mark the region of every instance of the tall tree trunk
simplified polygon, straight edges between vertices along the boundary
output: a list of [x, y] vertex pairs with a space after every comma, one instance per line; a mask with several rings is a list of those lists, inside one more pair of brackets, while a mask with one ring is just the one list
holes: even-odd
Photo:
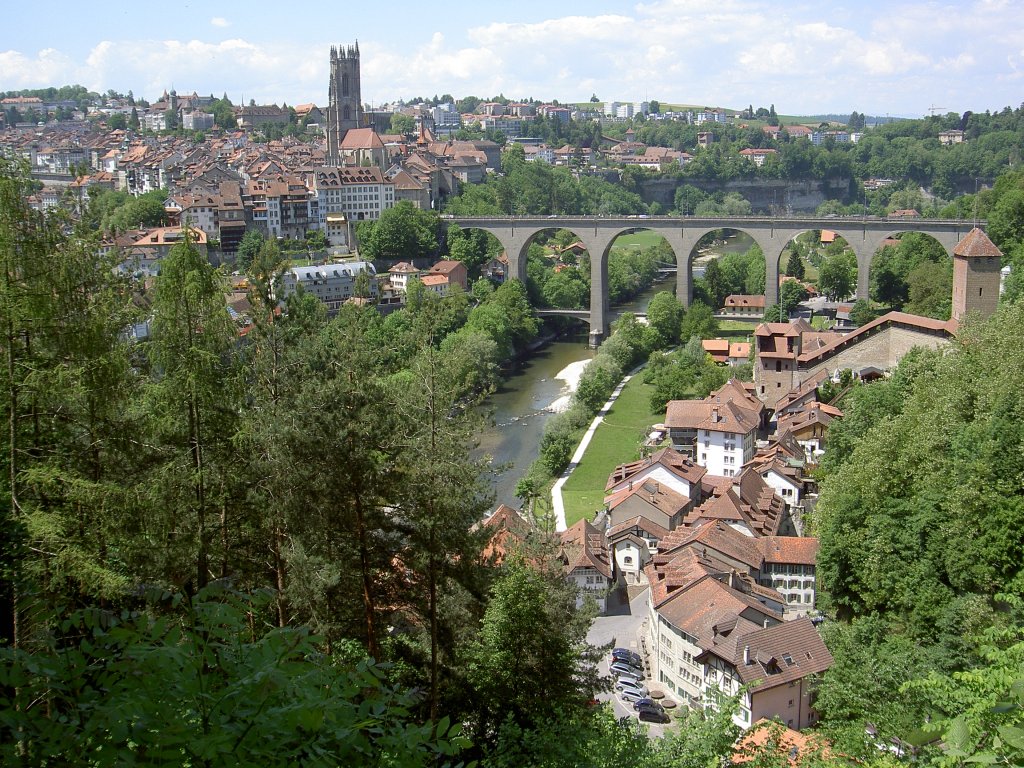
[[363, 591], [363, 602], [367, 636], [367, 646], [369, 654], [375, 661], [380, 661], [379, 647], [377, 640], [376, 619], [375, 615], [376, 609], [373, 594], [372, 576], [369, 550], [365, 519], [361, 496], [357, 493], [355, 497], [355, 503], [356, 523]]

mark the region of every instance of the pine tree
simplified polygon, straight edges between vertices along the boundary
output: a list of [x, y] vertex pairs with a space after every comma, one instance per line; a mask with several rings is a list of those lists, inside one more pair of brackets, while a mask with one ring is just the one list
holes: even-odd
[[[148, 534], [160, 546], [152, 553], [161, 569], [156, 575], [182, 586], [201, 589], [213, 578], [228, 574], [231, 544], [229, 504], [234, 498], [228, 485], [231, 465], [230, 438], [236, 430], [238, 385], [230, 352], [238, 334], [226, 308], [225, 280], [187, 236], [163, 259], [153, 301], [152, 339], [146, 350], [153, 374], [146, 403], [157, 453], [153, 476], [145, 479], [154, 513]], [[220, 564], [212, 563], [215, 549], [219, 549]], [[214, 537], [219, 527], [219, 542], [215, 548]]]
[[794, 277], [799, 280], [803, 280], [805, 275], [805, 266], [799, 253], [796, 250], [792, 250], [788, 258], [785, 270], [786, 275]]

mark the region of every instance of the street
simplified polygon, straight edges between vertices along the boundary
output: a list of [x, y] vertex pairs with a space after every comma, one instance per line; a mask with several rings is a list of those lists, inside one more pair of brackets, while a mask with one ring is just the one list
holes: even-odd
[[[602, 675], [609, 675], [610, 651], [612, 647], [626, 648], [644, 656], [640, 638], [641, 632], [646, 630], [648, 591], [646, 587], [628, 602], [618, 596], [625, 596], [625, 591], [621, 590], [608, 597], [608, 614], [596, 617], [586, 639], [594, 647], [608, 646], [608, 652], [603, 657], [598, 668]], [[630, 702], [624, 702], [613, 690], [599, 694], [597, 699], [610, 702], [617, 718], [628, 717], [635, 720], [637, 716]], [[650, 738], [660, 738], [667, 726], [645, 722]], [[650, 689], [659, 688], [656, 682], [646, 678], [643, 683]], [[651, 669], [649, 659], [645, 657], [645, 671], [649, 674]]]

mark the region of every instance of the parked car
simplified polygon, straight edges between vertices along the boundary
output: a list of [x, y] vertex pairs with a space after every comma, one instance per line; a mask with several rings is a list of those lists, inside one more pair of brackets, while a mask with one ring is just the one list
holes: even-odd
[[651, 698], [643, 698], [635, 702], [633, 706], [634, 710], [638, 710], [645, 707], [651, 707], [661, 709], [664, 707], [658, 702]]
[[645, 676], [642, 670], [638, 670], [630, 665], [620, 662], [615, 662], [610, 665], [610, 670], [611, 674], [617, 677], [628, 677], [637, 680], [642, 680]]
[[631, 690], [640, 694], [639, 698], [643, 698], [648, 697], [649, 693], [648, 689], [640, 682], [628, 677], [619, 677], [616, 682], [615, 687], [617, 691]]
[[639, 691], [630, 688], [626, 688], [619, 691], [619, 694], [624, 701], [631, 702], [635, 702], [644, 698], [644, 694]]
[[650, 708], [645, 708], [638, 711], [638, 719], [641, 721], [652, 722], [666, 724], [670, 722], [671, 720], [670, 716], [663, 710], [657, 710]]
[[622, 648], [616, 648], [612, 650], [611, 655], [613, 659], [626, 662], [638, 667], [643, 667], [643, 661], [639, 654], [628, 649]]

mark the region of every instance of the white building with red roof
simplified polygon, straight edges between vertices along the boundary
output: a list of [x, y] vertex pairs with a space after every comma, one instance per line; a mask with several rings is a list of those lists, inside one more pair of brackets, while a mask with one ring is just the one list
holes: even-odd
[[558, 556], [563, 565], [566, 576], [576, 584], [579, 589], [577, 607], [581, 606], [588, 596], [593, 598], [601, 612], [605, 612], [607, 594], [613, 584], [613, 573], [607, 550], [604, 545], [604, 535], [588, 521], [583, 519], [559, 535], [561, 546]]

